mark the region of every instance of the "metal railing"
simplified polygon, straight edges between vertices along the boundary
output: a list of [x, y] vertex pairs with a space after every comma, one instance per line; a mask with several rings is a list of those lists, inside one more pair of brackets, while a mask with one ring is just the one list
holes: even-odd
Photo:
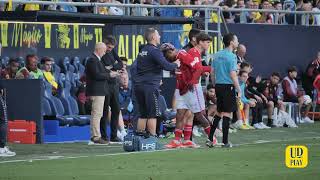
[[[16, 0], [12, 1], [14, 7], [19, 4], [37, 4], [42, 5], [63, 6], [70, 5], [68, 6], [87, 7], [93, 7], [93, 13], [97, 14], [99, 13], [98, 9], [101, 7], [116, 7], [123, 10], [124, 13], [122, 15], [133, 16], [133, 10], [138, 11], [134, 14], [139, 16], [144, 15], [142, 11], [148, 10], [148, 16], [160, 16], [154, 12], [157, 10], [164, 8], [172, 8], [183, 9], [200, 10], [205, 12], [203, 19], [205, 26], [207, 25], [206, 20], [212, 18], [212, 12], [217, 13], [218, 17], [218, 20], [221, 19], [222, 14], [220, 12], [238, 13], [242, 13], [246, 12], [251, 13], [255, 12], [264, 13], [269, 13], [275, 15], [275, 22], [272, 24], [279, 24], [277, 22], [280, 14], [290, 15], [294, 15], [294, 24], [297, 25], [297, 15], [301, 15], [307, 19], [308, 18], [315, 15], [320, 15], [320, 11], [299, 11], [283, 10], [261, 9], [249, 9], [243, 8], [239, 9], [235, 8], [227, 9], [223, 9], [222, 7], [209, 5], [190, 5], [186, 6], [180, 5], [157, 5], [135, 4], [129, 4], [128, 5], [129, 1], [124, 1], [128, 4], [108, 3], [104, 3], [82, 2], [71, 2], [49, 1], [38, 1]], [[0, 2], [4, 3], [8, 3], [10, 0], [0, 0]], [[303, 25], [310, 25], [307, 23]]]

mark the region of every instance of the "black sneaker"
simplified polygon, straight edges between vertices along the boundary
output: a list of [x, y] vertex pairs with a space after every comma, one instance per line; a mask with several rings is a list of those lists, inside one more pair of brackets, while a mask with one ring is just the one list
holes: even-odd
[[121, 144], [124, 143], [120, 140], [122, 139], [120, 139], [118, 137], [110, 139], [110, 144]]
[[108, 145], [109, 143], [109, 141], [107, 140], [105, 140], [101, 138], [91, 138], [91, 139], [88, 144], [89, 145]]
[[230, 143], [226, 143], [228, 144], [224, 144], [223, 143], [222, 148], [232, 148], [234, 146]]

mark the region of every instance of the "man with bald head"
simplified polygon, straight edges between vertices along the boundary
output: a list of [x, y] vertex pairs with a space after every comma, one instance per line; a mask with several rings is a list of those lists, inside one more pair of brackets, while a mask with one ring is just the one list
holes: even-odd
[[90, 127], [91, 133], [91, 144], [108, 144], [109, 142], [101, 138], [100, 127], [100, 121], [103, 114], [105, 97], [108, 92], [107, 84], [108, 86], [107, 80], [112, 77], [117, 77], [118, 73], [114, 71], [111, 71], [107, 68], [104, 65], [101, 61], [101, 58], [105, 55], [107, 48], [105, 43], [100, 42], [95, 45], [94, 52], [88, 61], [86, 65], [86, 71], [85, 69], [87, 83], [86, 88], [86, 95], [89, 96], [92, 102], [91, 113]]
[[237, 54], [237, 63], [240, 64], [246, 61], [245, 58], [246, 52], [246, 48], [243, 44], [239, 44], [239, 46], [238, 46], [236, 54]]

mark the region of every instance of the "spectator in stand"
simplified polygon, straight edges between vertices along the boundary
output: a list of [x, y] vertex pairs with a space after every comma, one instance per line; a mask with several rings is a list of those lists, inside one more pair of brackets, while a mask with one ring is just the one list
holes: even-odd
[[[262, 13], [261, 17], [255, 22], [259, 23], [268, 24], [273, 24], [273, 15], [270, 13], [268, 13], [264, 12], [265, 13]], [[271, 9], [272, 6], [271, 5], [268, 0], [264, 0], [261, 5], [261, 9]]]
[[[259, 2], [256, 0], [252, 0], [254, 1], [249, 1], [248, 0], [247, 5], [249, 9], [259, 9]], [[254, 23], [258, 21], [261, 17], [261, 13], [259, 12], [251, 12], [250, 15], [250, 17]]]
[[[309, 111], [311, 107], [311, 102], [312, 104], [311, 98], [307, 95], [303, 95], [301, 91], [298, 91], [298, 86], [296, 80], [295, 80], [297, 76], [297, 71], [296, 67], [293, 66], [288, 69], [288, 75], [284, 78], [282, 83], [284, 102], [288, 102], [299, 103], [299, 109], [301, 113], [301, 117], [302, 117], [301, 121], [307, 123], [314, 123], [314, 121], [313, 121], [307, 116]], [[302, 107], [305, 106], [306, 106], [304, 111], [302, 111]]]
[[[274, 21], [275, 19], [274, 23], [277, 24], [284, 24], [285, 22], [285, 15], [287, 14], [281, 13], [275, 13], [274, 16], [275, 17]], [[273, 6], [274, 6], [274, 9], [277, 10], [283, 10], [282, 5], [282, 3], [278, 1], [276, 1]]]
[[20, 64], [18, 60], [16, 59], [10, 59], [8, 65], [8, 67], [2, 70], [1, 73], [1, 79], [15, 79], [17, 71], [18, 71]]
[[16, 79], [41, 79], [43, 78], [43, 74], [41, 70], [37, 67], [38, 63], [38, 57], [36, 55], [32, 54], [33, 55], [27, 55], [26, 58], [26, 63], [25, 67], [21, 68], [17, 73], [16, 75]]
[[[77, 12], [77, 7], [70, 5], [60, 5], [60, 11], [69, 12]], [[73, 2], [73, 0], [61, 0], [59, 1], [66, 2]]]
[[[39, 11], [40, 9], [40, 5], [38, 4], [25, 4], [24, 7], [24, 11]], [[28, 0], [31, 1], [37, 1], [35, 0]]]
[[[132, 10], [131, 15], [134, 16], [148, 16], [149, 14], [149, 12], [147, 8], [143, 8], [137, 7], [136, 8], [132, 8]], [[133, 3], [134, 4], [143, 4], [144, 2], [144, 0], [134, 0]], [[156, 10], [159, 11], [161, 10]]]
[[[300, 15], [301, 14], [297, 15], [297, 24], [300, 25], [312, 25], [314, 23], [314, 19], [313, 15], [309, 14], [304, 14]], [[313, 9], [311, 2], [307, 2], [302, 4], [301, 8], [298, 8], [298, 5], [297, 7], [297, 11], [312, 11], [312, 7]]]
[[[78, 12], [85, 13], [93, 13], [93, 6], [79, 6], [77, 7], [76, 7], [78, 11]], [[72, 0], [75, 2], [96, 2], [96, 0]]]
[[[317, 12], [319, 12], [320, 13], [320, 0], [314, 1], [315, 2], [314, 5], [314, 9], [313, 7], [312, 11]], [[314, 16], [314, 22], [315, 20], [314, 25], [320, 26], [320, 14], [316, 14]]]
[[41, 67], [43, 72], [44, 78], [44, 79], [52, 85], [53, 92], [56, 92], [58, 89], [58, 84], [55, 79], [54, 75], [52, 73], [52, 68], [53, 60], [48, 57], [45, 57], [41, 59]]
[[[105, 6], [99, 6], [98, 9], [98, 13], [104, 15], [108, 15], [108, 8]], [[112, 3], [108, 1], [110, 0], [98, 0], [98, 3]]]
[[[234, 13], [234, 22], [237, 23], [247, 23], [252, 21], [251, 16], [250, 18], [250, 13], [246, 11], [244, 12], [238, 12]], [[242, 9], [246, 8], [245, 7], [245, 1], [243, 0], [238, 0], [237, 5], [235, 8]]]

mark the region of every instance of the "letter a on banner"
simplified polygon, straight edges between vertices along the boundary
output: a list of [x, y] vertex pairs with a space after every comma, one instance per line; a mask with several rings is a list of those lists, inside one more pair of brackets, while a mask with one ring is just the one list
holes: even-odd
[[73, 41], [74, 47], [74, 49], [79, 49], [79, 25], [73, 25], [73, 36], [74, 36], [73, 38], [74, 42]]
[[44, 24], [45, 36], [45, 48], [51, 48], [51, 24], [47, 23]]
[[8, 23], [6, 22], [1, 22], [1, 41], [2, 47], [8, 47]]

